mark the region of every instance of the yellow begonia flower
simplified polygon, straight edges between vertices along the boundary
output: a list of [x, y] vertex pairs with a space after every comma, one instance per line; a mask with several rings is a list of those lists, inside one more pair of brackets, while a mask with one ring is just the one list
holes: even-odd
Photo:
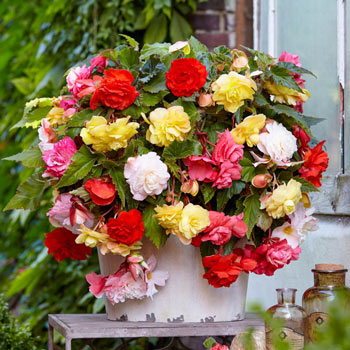
[[87, 246], [92, 248], [105, 243], [109, 242], [110, 238], [110, 237], [107, 233], [99, 232], [93, 230], [88, 228], [84, 225], [81, 225], [79, 232], [80, 231], [81, 232], [78, 236], [75, 241], [78, 244], [84, 244]]
[[182, 142], [190, 131], [191, 129], [190, 119], [188, 115], [184, 110], [183, 106], [174, 106], [167, 109], [163, 108], [158, 108], [151, 112], [149, 118], [150, 125], [146, 135], [147, 140], [153, 144], [160, 146], [168, 146], [175, 140]]
[[295, 106], [297, 101], [304, 102], [310, 97], [310, 93], [305, 89], [302, 89], [303, 93], [297, 91], [293, 89], [288, 88], [280, 84], [276, 85], [276, 84], [269, 81], [265, 83], [265, 87], [268, 92], [272, 95], [274, 96], [273, 101], [275, 102], [282, 103], [286, 103], [286, 104]]
[[128, 256], [132, 251], [139, 250], [142, 248], [142, 243], [143, 242], [139, 241], [131, 245], [127, 245], [115, 242], [114, 240], [109, 241], [111, 242], [105, 243], [104, 243], [99, 246], [101, 254], [104, 255], [108, 253], [111, 253], [116, 255], [120, 255], [124, 257]]
[[46, 116], [46, 118], [49, 122], [51, 126], [55, 127], [57, 126], [67, 124], [70, 119], [70, 117], [68, 116], [64, 116], [64, 109], [63, 109], [59, 107], [53, 107], [48, 113]]
[[253, 147], [259, 143], [259, 135], [260, 131], [265, 125], [266, 118], [264, 114], [259, 114], [257, 115], [252, 115], [246, 118], [238, 125], [231, 131], [231, 135], [233, 136], [234, 140], [237, 144], [242, 144], [246, 143], [249, 147]]
[[153, 216], [158, 220], [158, 221], [161, 226], [165, 229], [167, 234], [177, 234], [176, 231], [177, 233], [179, 227], [179, 223], [181, 219], [181, 215], [184, 207], [183, 202], [179, 202], [178, 204], [174, 205], [168, 205], [164, 204], [162, 207], [158, 206], [155, 207], [155, 212], [158, 213]]
[[266, 209], [267, 213], [275, 219], [288, 215], [294, 212], [297, 204], [302, 198], [301, 187], [301, 183], [300, 183], [293, 179], [291, 179], [286, 186], [285, 184], [279, 186], [273, 191], [271, 196], [267, 199], [266, 204]]
[[238, 108], [244, 104], [244, 100], [253, 100], [253, 96], [257, 88], [256, 83], [250, 78], [242, 75], [232, 71], [228, 74], [224, 74], [219, 77], [212, 85], [212, 89], [214, 92], [213, 99], [216, 103], [220, 105], [224, 105], [225, 110], [229, 112], [234, 113], [238, 110]]
[[87, 122], [85, 128], [82, 129], [80, 135], [82, 138], [84, 143], [88, 145], [92, 145], [93, 149], [99, 152], [105, 152], [122, 148], [126, 148], [129, 140], [136, 134], [139, 127], [139, 124], [135, 122], [128, 122], [131, 117], [117, 119], [116, 121], [110, 124], [107, 124], [107, 120], [101, 116], [93, 116], [89, 122]]
[[204, 230], [210, 223], [209, 215], [209, 211], [205, 209], [198, 205], [194, 205], [190, 203], [183, 209], [180, 222], [179, 223], [179, 229], [185, 239], [190, 240]]

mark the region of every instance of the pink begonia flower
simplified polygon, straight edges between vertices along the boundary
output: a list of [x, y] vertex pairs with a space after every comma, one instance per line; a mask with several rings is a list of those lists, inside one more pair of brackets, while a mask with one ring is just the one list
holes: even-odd
[[80, 90], [77, 95], [80, 99], [81, 98], [87, 95], [93, 94], [98, 86], [100, 82], [103, 78], [99, 76], [95, 75], [92, 79], [86, 79], [78, 80], [76, 81], [82, 85], [82, 86], [81, 90]]
[[94, 271], [86, 275], [86, 281], [90, 284], [89, 290], [96, 298], [100, 298], [102, 297], [104, 293], [104, 289], [107, 279], [107, 278], [101, 275], [97, 275]]
[[64, 115], [66, 117], [68, 117], [72, 115], [77, 112], [78, 109], [72, 106], [77, 102], [77, 99], [75, 98], [65, 98], [63, 96], [60, 102], [60, 107], [65, 110]]
[[125, 272], [121, 277], [121, 282], [122, 282], [124, 286], [125, 298], [128, 299], [141, 299], [145, 297], [146, 297], [147, 291], [147, 285], [145, 281], [141, 278], [139, 277], [135, 280], [130, 272]]
[[102, 73], [107, 66], [109, 61], [107, 57], [102, 56], [99, 54], [90, 60], [91, 65], [92, 67], [96, 67], [98, 72]]
[[217, 172], [213, 169], [213, 165], [217, 165], [214, 161], [209, 158], [205, 156], [195, 156], [193, 155], [183, 160], [185, 165], [188, 167], [188, 173], [191, 180], [197, 180], [207, 182], [213, 182], [217, 176]]
[[229, 350], [229, 347], [225, 345], [223, 345], [217, 344], [210, 349], [211, 350]]
[[231, 161], [227, 160], [228, 161], [224, 161], [220, 166], [220, 169], [216, 179], [213, 183], [212, 187], [218, 187], [216, 188], [221, 189], [230, 188], [232, 185], [232, 181], [241, 179], [241, 174], [242, 168], [240, 164], [238, 163], [232, 163]]
[[57, 197], [54, 205], [46, 215], [49, 216], [49, 220], [52, 225], [56, 227], [64, 227], [76, 234], [80, 234], [80, 225], [84, 224], [87, 228], [92, 228], [94, 223], [94, 215], [84, 206], [79, 198], [68, 193], [63, 193]]
[[283, 240], [275, 243], [269, 247], [266, 253], [266, 258], [267, 262], [274, 266], [278, 269], [289, 263], [292, 260], [297, 260], [301, 251], [300, 247], [298, 247], [294, 249], [287, 243], [287, 240]]
[[165, 281], [169, 278], [169, 274], [167, 271], [155, 270], [157, 264], [157, 260], [153, 254], [147, 261], [148, 269], [145, 270], [145, 278], [147, 285], [147, 294], [146, 292], [147, 297], [151, 297], [153, 300], [153, 295], [157, 293], [158, 291], [155, 286], [165, 286]]
[[129, 157], [124, 168], [124, 177], [126, 178], [126, 182], [130, 185], [130, 189], [134, 200], [143, 201], [148, 196], [158, 195], [162, 193], [162, 191], [166, 189], [168, 185], [168, 181], [170, 177], [166, 164], [162, 162], [159, 156], [154, 152], [149, 152], [149, 153], [135, 157]]
[[41, 122], [41, 126], [38, 130], [39, 138], [41, 142], [38, 145], [40, 149], [43, 153], [45, 151], [52, 150], [54, 146], [54, 145], [57, 141], [57, 135], [50, 125], [50, 124], [46, 118], [43, 118]]
[[84, 87], [84, 86], [85, 85], [80, 82], [77, 81], [81, 80], [90, 79], [93, 68], [92, 66], [88, 67], [87, 67], [85, 63], [82, 67], [79, 67], [71, 68], [68, 74], [66, 79], [68, 87], [68, 90], [73, 93], [74, 96], [78, 94]]
[[243, 238], [247, 232], [248, 228], [246, 224], [242, 219], [244, 214], [242, 213], [237, 216], [226, 216], [223, 212], [209, 211], [210, 225], [204, 230], [204, 234], [201, 238], [202, 241], [210, 241], [216, 245], [223, 245], [227, 243], [233, 235], [239, 238]]
[[61, 140], [54, 144], [53, 148], [50, 150], [44, 151], [42, 158], [46, 164], [46, 170], [43, 175], [43, 177], [56, 177], [60, 178], [64, 173], [69, 165], [72, 161], [71, 159], [77, 150], [76, 146], [74, 142], [70, 137], [66, 136], [65, 138]]
[[232, 163], [237, 163], [243, 159], [243, 151], [244, 145], [236, 144], [233, 138], [228, 129], [226, 129], [220, 136], [216, 143], [212, 156], [212, 160], [217, 164], [224, 163], [222, 162], [229, 161]]

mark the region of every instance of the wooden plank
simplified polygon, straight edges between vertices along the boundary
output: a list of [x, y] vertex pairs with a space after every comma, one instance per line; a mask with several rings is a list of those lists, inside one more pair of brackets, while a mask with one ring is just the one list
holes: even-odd
[[322, 187], [320, 188], [320, 192], [311, 193], [310, 196], [312, 207], [315, 207], [317, 214], [332, 215], [350, 215], [350, 175], [342, 175], [336, 176], [325, 176], [322, 182]]
[[184, 323], [168, 323], [146, 322], [127, 322], [109, 321], [105, 314], [61, 314], [57, 315], [49, 315], [49, 322], [62, 334], [67, 337], [72, 339], [85, 338], [106, 338], [135, 337], [172, 337], [195, 336], [215, 336], [235, 335], [251, 328], [258, 330], [264, 330], [264, 324], [262, 320], [255, 316], [248, 316], [245, 320], [230, 322]]

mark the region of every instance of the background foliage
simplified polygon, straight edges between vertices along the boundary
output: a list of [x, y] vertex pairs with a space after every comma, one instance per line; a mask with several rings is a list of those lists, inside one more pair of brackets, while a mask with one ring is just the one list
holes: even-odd
[[[191, 14], [196, 8], [196, 0], [6, 0], [0, 1], [0, 147], [1, 159], [20, 152], [33, 142], [34, 134], [30, 135], [23, 129], [11, 129], [21, 118], [25, 102], [35, 97], [57, 96], [64, 82], [62, 78], [66, 70], [77, 62], [103, 49], [116, 46], [124, 39], [117, 34], [124, 33], [131, 35], [141, 42], [171, 41], [184, 40], [190, 36], [192, 30], [188, 20]], [[21, 210], [16, 210], [0, 214], [0, 239], [2, 247], [0, 254], [0, 291], [6, 292], [12, 310], [22, 321], [26, 321], [35, 336], [39, 336], [38, 347], [46, 347], [47, 313], [74, 312], [97, 312], [103, 309], [102, 300], [94, 300], [88, 291], [84, 276], [87, 272], [97, 268], [97, 257], [93, 256], [87, 261], [58, 263], [48, 256], [43, 243], [44, 233], [51, 231], [45, 214], [50, 206], [50, 198], [45, 198], [40, 211], [33, 213]], [[23, 170], [22, 166], [8, 161], [1, 161], [0, 176], [1, 211], [13, 195], [18, 184], [23, 182], [32, 173], [30, 169]]]

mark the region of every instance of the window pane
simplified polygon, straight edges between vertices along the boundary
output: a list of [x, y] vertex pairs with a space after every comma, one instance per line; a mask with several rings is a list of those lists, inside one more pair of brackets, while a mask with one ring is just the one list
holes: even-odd
[[344, 125], [345, 129], [345, 168], [347, 173], [350, 173], [350, 47], [349, 43], [350, 35], [350, 2], [346, 2], [346, 36], [347, 40], [346, 51], [346, 83], [345, 106], [345, 121]]

